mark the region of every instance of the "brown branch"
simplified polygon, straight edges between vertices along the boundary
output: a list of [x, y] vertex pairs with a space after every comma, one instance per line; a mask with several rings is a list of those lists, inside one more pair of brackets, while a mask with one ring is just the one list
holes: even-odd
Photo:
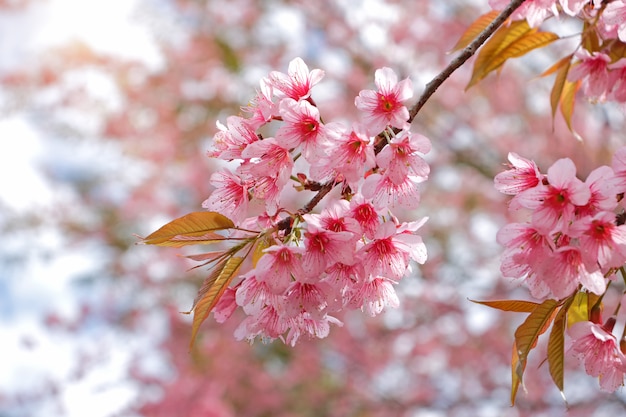
[[[427, 84], [424, 91], [415, 105], [410, 109], [408, 121], [410, 124], [424, 105], [434, 93], [453, 72], [464, 64], [478, 49], [512, 14], [525, 0], [512, 0], [510, 4], [453, 60], [447, 67]], [[315, 207], [334, 187], [337, 183], [333, 180], [323, 184], [315, 196], [302, 208], [298, 212], [299, 215], [306, 214], [312, 211]], [[380, 152], [385, 143], [382, 141], [376, 145], [376, 153]]]
[[478, 49], [513, 13], [525, 0], [512, 0], [510, 4], [461, 52], [447, 67], [427, 84], [425, 89], [416, 104], [410, 109], [408, 122], [411, 123], [424, 105], [434, 93], [453, 72], [464, 64]]

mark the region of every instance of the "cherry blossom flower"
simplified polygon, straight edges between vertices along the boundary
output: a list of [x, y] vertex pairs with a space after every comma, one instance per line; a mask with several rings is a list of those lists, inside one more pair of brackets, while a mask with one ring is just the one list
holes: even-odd
[[584, 183], [589, 187], [591, 193], [588, 203], [584, 206], [577, 208], [577, 215], [581, 217], [588, 215], [592, 216], [602, 211], [612, 211], [617, 207], [618, 203], [615, 196], [614, 179], [614, 172], [612, 168], [607, 166], [600, 166], [592, 171], [588, 176]]
[[399, 206], [407, 208], [416, 208], [419, 204], [420, 200], [420, 196], [417, 184], [425, 179], [419, 177], [407, 175], [401, 183], [395, 183], [389, 175], [373, 174], [366, 178], [362, 186], [361, 191], [362, 195], [367, 199], [371, 199], [375, 206], [381, 208], [386, 207], [391, 208]]
[[[527, 20], [530, 27], [537, 27], [547, 18], [553, 15], [558, 15], [558, 11], [556, 7], [556, 0], [527, 0], [512, 14], [512, 19], [517, 20]], [[510, 2], [507, 0], [489, 0], [489, 4], [493, 9], [500, 10], [504, 9]]]
[[578, 221], [571, 227], [583, 231], [579, 237], [581, 251], [587, 265], [597, 264], [605, 270], [611, 267], [618, 267], [622, 265], [626, 262], [626, 225], [617, 226], [615, 223], [615, 215], [611, 212], [606, 211], [598, 213], [594, 218], [587, 217]]
[[377, 91], [371, 90], [362, 90], [356, 98], [355, 103], [356, 107], [365, 113], [363, 122], [368, 128], [370, 133], [375, 135], [382, 131], [389, 125], [395, 127], [406, 130], [409, 126], [407, 122], [409, 115], [408, 109], [404, 106], [403, 102], [409, 99], [413, 96], [411, 80], [407, 78], [399, 82], [396, 73], [391, 69], [386, 67], [375, 71], [375, 83], [378, 89]]
[[431, 148], [430, 141], [424, 136], [417, 134], [413, 134], [409, 131], [403, 131], [391, 139], [391, 142], [377, 155], [376, 160], [379, 167], [385, 171], [385, 173], [394, 184], [402, 184], [408, 175], [410, 175], [427, 179], [430, 170], [428, 165], [420, 155], [428, 153]]
[[568, 78], [573, 81], [582, 80], [584, 93], [588, 97], [599, 100], [605, 100], [610, 90], [610, 76], [608, 66], [612, 59], [607, 54], [600, 52], [590, 52], [584, 49], [582, 49], [576, 52], [576, 56], [581, 61], [569, 71]]
[[580, 248], [568, 245], [560, 247], [552, 253], [551, 260], [543, 265], [544, 269], [541, 273], [541, 277], [550, 289], [552, 294], [557, 298], [563, 298], [572, 294], [580, 284], [586, 289], [596, 294], [600, 295], [604, 293], [606, 289], [606, 282], [604, 276], [597, 265], [586, 265], [584, 261]]
[[278, 116], [278, 105], [272, 101], [273, 88], [269, 80], [264, 78], [260, 82], [260, 90], [257, 91], [255, 98], [253, 98], [248, 106], [242, 108], [243, 111], [253, 114], [250, 118], [246, 119], [248, 122], [255, 130], [269, 122], [273, 118]]
[[216, 149], [207, 153], [208, 156], [230, 161], [237, 159], [243, 159], [241, 153], [251, 143], [258, 141], [258, 138], [255, 132], [255, 128], [249, 124], [248, 119], [244, 119], [238, 116], [231, 116], [227, 118], [227, 127], [218, 122], [217, 126], [220, 131], [214, 136], [214, 144]]
[[282, 100], [279, 107], [280, 113], [283, 119], [284, 123], [276, 133], [276, 137], [280, 145], [287, 149], [294, 148], [301, 145], [304, 158], [311, 162], [315, 158], [326, 155], [327, 142], [326, 129], [320, 120], [319, 110], [308, 102], [304, 101], [298, 102], [292, 99], [288, 98]]
[[308, 67], [301, 58], [297, 57], [290, 62], [288, 68], [288, 73], [286, 74], [276, 71], [270, 73], [268, 83], [284, 97], [288, 97], [297, 101], [302, 99], [306, 99], [310, 97], [312, 87], [318, 83], [324, 76], [324, 71], [319, 69], [315, 69], [309, 72]]
[[541, 181], [543, 177], [534, 161], [528, 160], [511, 151], [508, 155], [511, 169], [507, 170], [496, 175], [494, 181], [496, 189], [504, 194], [515, 195], [523, 191], [537, 186]]
[[[319, 165], [327, 173], [342, 175], [347, 183], [352, 187], [356, 188], [364, 173], [372, 168], [376, 165], [374, 152], [373, 141], [369, 135], [365, 126], [354, 122], [352, 129], [330, 138], [332, 150]], [[328, 175], [321, 175], [317, 174], [314, 178], [319, 179]]]
[[250, 144], [241, 154], [247, 160], [237, 169], [241, 172], [256, 177], [266, 176], [276, 178], [281, 178], [280, 184], [283, 185], [291, 174], [294, 163], [288, 149], [280, 145], [277, 139], [271, 137]]
[[[587, 321], [574, 323], [568, 330], [568, 334], [572, 337], [571, 351], [584, 363], [585, 371], [592, 376], [599, 377], [600, 385], [601, 389], [609, 392], [613, 392], [623, 384], [624, 373], [626, 372], [626, 359], [620, 350], [616, 338], [607, 327]], [[611, 319], [607, 320], [608, 327], [612, 327]]]
[[244, 220], [247, 215], [249, 196], [249, 186], [247, 182], [238, 176], [228, 171], [218, 171], [211, 175], [210, 179], [210, 183], [216, 188], [207, 200], [203, 202], [202, 207], [222, 214], [231, 218], [234, 222], [238, 223]]
[[323, 338], [327, 337], [330, 331], [330, 324], [342, 326], [342, 322], [334, 317], [327, 315], [321, 318], [316, 318], [307, 312], [305, 312], [289, 320], [289, 330], [284, 342], [294, 347], [300, 337], [304, 334], [318, 338]]
[[386, 278], [378, 276], [364, 282], [353, 292], [350, 302], [350, 304], [362, 309], [366, 313], [373, 317], [381, 313], [385, 307], [397, 308], [399, 305], [399, 300], [391, 281]]
[[322, 229], [317, 227], [312, 223], [308, 223], [305, 235], [305, 241], [306, 249], [302, 259], [302, 265], [307, 274], [314, 277], [323, 273], [327, 266], [337, 262], [344, 263], [351, 263], [353, 258], [354, 244], [354, 235], [350, 232], [344, 231], [336, 232]]
[[380, 217], [376, 208], [361, 194], [357, 194], [350, 200], [350, 214], [359, 224], [362, 227], [364, 235], [369, 239], [373, 239], [375, 234], [378, 229], [380, 222]]
[[619, 38], [622, 42], [626, 42], [626, 3], [622, 0], [613, 0], [607, 4], [602, 14], [602, 22], [608, 26], [615, 26], [615, 29]]
[[518, 195], [519, 203], [526, 208], [533, 210], [532, 222], [539, 230], [550, 231], [560, 224], [559, 228], [564, 228], [569, 221], [573, 220], [576, 206], [583, 206], [588, 203], [591, 193], [588, 186], [576, 177], [576, 167], [570, 159], [566, 158], [556, 161], [548, 170], [547, 177], [548, 185], [540, 184], [536, 187], [524, 191]]
[[256, 279], [261, 282], [266, 282], [269, 289], [275, 294], [283, 294], [287, 289], [295, 278], [299, 278], [304, 276], [304, 271], [302, 266], [301, 257], [304, 249], [282, 245], [276, 245], [270, 247], [265, 250], [265, 254], [260, 258], [256, 266]]
[[617, 194], [626, 192], [626, 147], [622, 147], [614, 153], [612, 160], [612, 166], [614, 173], [614, 179], [612, 183], [614, 187], [614, 192]]
[[373, 241], [365, 245], [359, 252], [362, 256], [363, 264], [368, 274], [375, 275], [380, 275], [395, 280], [399, 280], [405, 275], [411, 253], [405, 242], [397, 238], [397, 232], [396, 225], [392, 222], [388, 221], [380, 224]]

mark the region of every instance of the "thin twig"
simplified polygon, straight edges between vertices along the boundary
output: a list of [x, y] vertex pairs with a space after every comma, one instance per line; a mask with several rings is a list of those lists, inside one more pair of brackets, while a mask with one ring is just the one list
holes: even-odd
[[[410, 109], [408, 122], [411, 123], [421, 109], [438, 88], [453, 72], [464, 64], [478, 49], [513, 13], [525, 0], [512, 0], [510, 4], [450, 63], [447, 67], [427, 84], [424, 91], [415, 105]], [[302, 209], [298, 210], [298, 214], [306, 214], [312, 211], [315, 207], [332, 189], [337, 183], [333, 180], [323, 184], [317, 193]]]
[[410, 109], [408, 122], [411, 123], [421, 109], [438, 88], [453, 72], [464, 64], [478, 49], [514, 12], [525, 0], [512, 0], [510, 4], [452, 61], [447, 67], [427, 84], [425, 89], [416, 104]]

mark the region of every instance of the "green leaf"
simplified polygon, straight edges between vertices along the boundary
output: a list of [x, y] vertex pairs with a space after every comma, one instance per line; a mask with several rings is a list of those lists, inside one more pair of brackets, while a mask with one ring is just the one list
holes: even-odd
[[550, 32], [541, 32], [536, 29], [530, 28], [525, 20], [511, 23], [509, 26], [501, 27], [481, 49], [474, 64], [472, 77], [466, 88], [467, 89], [474, 85], [484, 78], [490, 73], [502, 67], [508, 59], [522, 56], [533, 50], [547, 45], [560, 38], [559, 36]]
[[496, 10], [491, 11], [482, 15], [477, 19], [469, 26], [455, 45], [450, 52], [454, 52], [464, 48], [468, 46], [473, 40], [477, 38], [479, 34], [485, 30], [489, 25], [500, 13]]
[[172, 221], [146, 237], [138, 243], [162, 246], [179, 247], [195, 244], [209, 244], [221, 241], [226, 238], [214, 232], [235, 227], [234, 223], [226, 217], [216, 212], [194, 212], [181, 217]]
[[515, 333], [515, 347], [517, 358], [515, 361], [515, 354], [512, 363], [512, 371], [519, 381], [513, 380], [511, 399], [513, 405], [519, 383], [523, 381], [523, 373], [526, 365], [529, 352], [536, 346], [539, 336], [545, 332], [554, 318], [555, 311], [559, 305], [558, 301], [552, 299], [548, 299], [538, 306], [536, 308], [517, 329]]
[[192, 349], [200, 326], [206, 319], [221, 297], [238, 271], [245, 257], [231, 257], [217, 265], [209, 277], [207, 277], [199, 291], [191, 311], [186, 314], [194, 313], [190, 346], [190, 350]]
[[504, 311], [523, 312], [527, 312], [529, 313], [535, 310], [539, 304], [534, 302], [519, 300], [506, 300], [484, 301], [478, 301], [469, 299], [470, 301]]

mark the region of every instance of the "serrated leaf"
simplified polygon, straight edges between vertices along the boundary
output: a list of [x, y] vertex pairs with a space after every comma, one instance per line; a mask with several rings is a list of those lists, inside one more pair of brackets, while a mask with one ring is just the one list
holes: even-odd
[[226, 260], [217, 264], [210, 276], [205, 279], [203, 285], [199, 291], [193, 306], [191, 310], [194, 314], [192, 328], [192, 332], [190, 344], [190, 349], [192, 349], [199, 330], [200, 326], [206, 319], [219, 300], [230, 283], [235, 276], [244, 259], [243, 257], [231, 257]]
[[217, 242], [223, 240], [225, 237], [213, 232], [234, 227], [234, 223], [229, 219], [221, 214], [214, 212], [193, 212], [172, 221], [146, 237], [138, 243], [162, 246], [180, 247], [193, 244], [208, 244]]
[[522, 56], [531, 51], [547, 45], [558, 39], [559, 36], [550, 32], [541, 32], [536, 29], [531, 29], [525, 21], [515, 22], [508, 27], [501, 27], [481, 50], [474, 65], [472, 77], [466, 88], [466, 90], [484, 78], [490, 73], [501, 68], [508, 59]]
[[477, 19], [469, 26], [455, 45], [450, 52], [454, 52], [458, 50], [462, 49], [468, 46], [473, 40], [477, 38], [480, 33], [499, 15], [499, 11], [494, 10], [482, 15]]
[[548, 70], [541, 75], [543, 76], [547, 75], [551, 73], [554, 68], [555, 71], [558, 67], [558, 72], [555, 78], [555, 81], [551, 91], [550, 101], [551, 103], [552, 115], [553, 121], [556, 114], [557, 109], [559, 105], [563, 90], [571, 64], [571, 60], [574, 55], [570, 55], [560, 60]]
[[534, 302], [519, 300], [505, 300], [483, 301], [478, 301], [469, 299], [470, 301], [490, 307], [504, 311], [521, 312], [527, 312], [529, 313], [535, 310], [535, 308], [540, 305]]
[[[529, 352], [536, 346], [539, 336], [547, 330], [554, 318], [556, 310], [559, 305], [558, 301], [551, 299], [547, 299], [536, 308], [517, 329], [515, 333], [515, 344], [517, 355], [517, 363], [512, 362], [512, 371], [519, 378], [519, 382], [523, 382], [523, 373], [526, 365]], [[513, 404], [519, 383], [512, 385], [511, 399]]]

